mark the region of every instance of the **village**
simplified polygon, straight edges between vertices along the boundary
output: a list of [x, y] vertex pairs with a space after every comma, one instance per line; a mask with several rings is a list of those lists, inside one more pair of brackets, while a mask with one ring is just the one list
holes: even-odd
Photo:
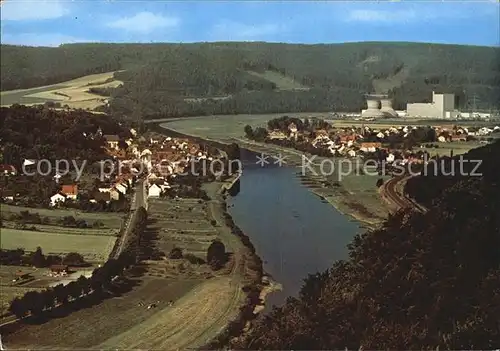
[[[203, 191], [194, 183], [184, 184], [183, 179], [190, 178], [190, 164], [205, 160], [209, 162], [223, 157], [219, 150], [195, 143], [185, 138], [169, 137], [153, 133], [138, 135], [135, 129], [130, 129], [130, 138], [124, 139], [116, 135], [103, 134], [100, 128], [87, 138], [104, 138], [105, 150], [109, 158], [89, 167], [80, 180], [74, 171], [49, 174], [45, 178], [51, 178], [57, 191], [47, 197], [45, 202], [36, 207], [30, 207], [24, 204], [23, 197], [5, 186], [13, 187], [18, 180], [37, 169], [37, 160], [25, 159], [22, 166], [18, 168], [9, 164], [0, 164], [0, 175], [4, 186], [0, 189], [2, 212], [1, 224], [2, 228], [0, 283], [2, 287], [1, 314], [5, 313], [12, 299], [26, 292], [76, 281], [82, 275], [89, 276], [93, 268], [98, 267], [116, 252], [116, 248], [127, 224], [127, 216], [133, 208], [137, 184], [141, 181], [145, 184], [145, 197], [159, 200], [164, 197], [175, 198], [177, 206], [171, 208], [171, 212], [179, 215], [185, 212], [190, 220], [176, 224], [180, 228], [171, 235], [182, 233], [190, 226], [205, 223], [210, 232], [198, 234], [200, 244], [191, 243], [192, 251], [202, 256], [198, 260], [203, 260], [206, 250], [214, 236], [213, 225], [198, 212], [194, 215], [193, 209], [202, 206], [197, 200], [187, 199], [187, 203], [180, 201], [184, 197], [202, 198]], [[165, 206], [163, 202], [155, 202], [152, 211], [158, 207]], [[181, 247], [187, 245], [180, 237], [176, 240]], [[167, 246], [165, 256], [174, 248]], [[77, 263], [70, 258], [76, 256], [80, 258]], [[116, 202], [124, 205], [112, 207]]]
[[[221, 156], [216, 149], [210, 151], [215, 154], [209, 154], [209, 150], [203, 150], [200, 145], [183, 138], [176, 138], [154, 135], [146, 139], [144, 136], [138, 136], [134, 128], [129, 131], [133, 137], [123, 140], [116, 135], [103, 135], [100, 129], [94, 134], [104, 138], [109, 159], [101, 161], [98, 167], [93, 168], [100, 171], [87, 187], [80, 185], [75, 179], [75, 173], [61, 172], [56, 172], [52, 176], [55, 183], [60, 184], [59, 190], [49, 197], [43, 207], [70, 207], [75, 208], [75, 204], [86, 202], [93, 204], [107, 204], [124, 200], [129, 201], [131, 192], [138, 177], [144, 176], [148, 184], [148, 197], [159, 197], [165, 195], [169, 189], [175, 188], [173, 181], [177, 175], [184, 174], [192, 163], [202, 160], [212, 161], [216, 158]], [[16, 176], [22, 176], [24, 172], [31, 175], [37, 168], [37, 160], [25, 159], [21, 172], [14, 165], [4, 164], [0, 165], [0, 174], [5, 177], [9, 177], [12, 182], [16, 182]], [[2, 189], [1, 196], [4, 203], [20, 204], [15, 192], [11, 190]]]
[[295, 118], [282, 117], [268, 123], [268, 127], [265, 132], [259, 127], [251, 136], [248, 132], [246, 136], [255, 139], [256, 132], [265, 137], [263, 141], [296, 149], [325, 157], [372, 158], [374, 153], [382, 152], [386, 162], [391, 163], [398, 159], [403, 163], [410, 162], [423, 162], [423, 154], [446, 156], [463, 153], [473, 148], [491, 141], [500, 136], [500, 126], [488, 127], [469, 127], [457, 125], [397, 125], [393, 126], [359, 125], [348, 127], [328, 123], [323, 120], [315, 121], [316, 127], [311, 125], [309, 121]]

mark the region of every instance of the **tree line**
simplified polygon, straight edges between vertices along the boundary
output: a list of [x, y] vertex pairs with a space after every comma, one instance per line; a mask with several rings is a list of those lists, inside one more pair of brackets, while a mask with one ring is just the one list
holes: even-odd
[[4, 249], [0, 250], [0, 264], [5, 265], [26, 266], [30, 266], [38, 268], [49, 267], [52, 265], [64, 264], [74, 266], [85, 266], [89, 264], [84, 259], [82, 255], [75, 252], [70, 252], [64, 256], [52, 255], [44, 255], [40, 246], [35, 251], [27, 255], [24, 249], [18, 249], [10, 250]]
[[82, 276], [66, 285], [60, 284], [54, 287], [41, 291], [29, 291], [24, 296], [15, 298], [10, 304], [9, 311], [19, 318], [26, 317], [28, 314], [33, 317], [40, 317], [44, 312], [60, 305], [64, 306], [73, 301], [90, 294], [100, 295], [111, 286], [113, 279], [123, 273], [123, 271], [132, 264], [130, 257], [124, 254], [117, 259], [110, 259], [101, 267], [94, 269], [90, 278]]

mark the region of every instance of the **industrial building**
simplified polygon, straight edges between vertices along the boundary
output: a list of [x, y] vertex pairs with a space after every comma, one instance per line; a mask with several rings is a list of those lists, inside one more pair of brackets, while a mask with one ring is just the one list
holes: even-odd
[[362, 110], [361, 116], [364, 118], [396, 118], [400, 115], [392, 108], [392, 102], [387, 95], [380, 95], [370, 94], [366, 95], [367, 109]]
[[407, 103], [407, 117], [442, 118], [455, 118], [460, 115], [459, 111], [455, 109], [455, 94], [436, 94], [434, 91], [432, 94], [432, 103]]

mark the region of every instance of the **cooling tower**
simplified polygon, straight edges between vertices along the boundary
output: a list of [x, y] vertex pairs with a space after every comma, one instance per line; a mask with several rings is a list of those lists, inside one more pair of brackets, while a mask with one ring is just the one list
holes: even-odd
[[367, 109], [362, 111], [362, 117], [371, 118], [381, 118], [385, 116], [383, 112], [380, 109], [380, 104], [379, 99], [375, 97], [367, 96]]
[[391, 100], [387, 98], [384, 98], [380, 100], [381, 104], [381, 112], [382, 112], [388, 117], [398, 117], [398, 116], [397, 112], [393, 109]]

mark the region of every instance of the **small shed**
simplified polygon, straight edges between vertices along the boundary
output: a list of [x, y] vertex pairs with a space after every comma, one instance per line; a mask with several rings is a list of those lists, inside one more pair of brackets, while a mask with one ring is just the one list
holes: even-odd
[[19, 271], [18, 270], [15, 274], [16, 280], [22, 280], [31, 278], [31, 276], [29, 272]]
[[51, 265], [50, 268], [51, 272], [56, 273], [67, 273], [68, 271], [68, 266], [66, 265], [59, 264], [57, 265]]

